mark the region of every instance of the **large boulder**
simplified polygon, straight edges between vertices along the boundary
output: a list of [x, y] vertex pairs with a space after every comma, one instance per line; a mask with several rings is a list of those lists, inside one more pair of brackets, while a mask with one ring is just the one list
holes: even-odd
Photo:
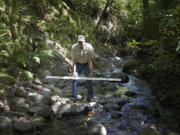
[[35, 103], [39, 103], [47, 105], [50, 105], [52, 101], [51, 100], [51, 95], [47, 94], [49, 92], [47, 91], [41, 91], [41, 94], [40, 94], [36, 92], [29, 92], [28, 94], [29, 98], [31, 101], [31, 102]]
[[27, 110], [29, 108], [29, 104], [27, 100], [28, 99], [26, 99], [23, 97], [15, 97], [11, 99], [9, 103], [10, 103], [11, 110], [16, 111], [20, 111]]
[[88, 106], [86, 105], [70, 104], [63, 104], [59, 106], [58, 109], [57, 116], [60, 117], [69, 116], [76, 115], [80, 115], [86, 113], [87, 113], [88, 109]]
[[39, 93], [42, 95], [48, 97], [52, 96], [50, 95], [52, 94], [50, 89], [46, 88], [42, 88], [41, 92]]
[[68, 115], [66, 114], [70, 114], [71, 110], [71, 104], [62, 104], [64, 105], [60, 105], [58, 109], [57, 115], [59, 116], [57, 117], [60, 117], [65, 114]]
[[24, 118], [20, 118], [20, 119], [14, 121], [13, 124], [15, 130], [22, 132], [26, 132], [31, 131], [34, 127], [35, 126], [31, 121]]
[[12, 127], [12, 120], [8, 117], [4, 116], [0, 116], [0, 130], [3, 129]]
[[52, 110], [50, 106], [45, 105], [41, 103], [37, 103], [33, 104], [32, 106], [30, 106], [29, 110], [28, 110], [30, 114], [37, 114], [49, 120], [51, 120], [53, 118], [53, 114], [54, 115]]
[[94, 124], [92, 125], [87, 128], [87, 135], [107, 135], [107, 131], [104, 125], [100, 124]]
[[73, 104], [71, 107], [71, 113], [74, 115], [80, 115], [86, 113], [87, 113], [88, 109], [89, 108], [85, 105], [81, 105]]
[[51, 106], [53, 107], [51, 107], [54, 114], [56, 115], [58, 113], [59, 107], [63, 104], [61, 102], [57, 102], [53, 105]]

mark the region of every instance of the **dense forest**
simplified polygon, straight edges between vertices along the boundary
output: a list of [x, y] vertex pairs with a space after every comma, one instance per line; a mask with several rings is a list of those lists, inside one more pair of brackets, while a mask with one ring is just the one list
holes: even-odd
[[[11, 94], [21, 96], [21, 82], [32, 82], [37, 78], [43, 79], [44, 75], [40, 75], [45, 66], [53, 66], [50, 61], [54, 62], [62, 60], [61, 64], [65, 64], [64, 59], [60, 58], [58, 51], [62, 53], [65, 58], [70, 59], [70, 51], [72, 44], [76, 43], [78, 35], [84, 35], [87, 41], [93, 45], [96, 55], [94, 62], [97, 67], [100, 67], [99, 61], [100, 57], [116, 57], [123, 58], [131, 55], [134, 58], [127, 61], [123, 66], [122, 71], [127, 74], [140, 78], [148, 82], [152, 88], [152, 93], [160, 104], [170, 110], [174, 110], [177, 121], [175, 121], [176, 127], [180, 126], [178, 113], [180, 109], [180, 58], [180, 5], [178, 0], [90, 0], [4, 0], [0, 0], [0, 114], [6, 115], [7, 108], [4, 109], [5, 102]], [[0, 130], [4, 128], [0, 124]], [[13, 110], [10, 105], [10, 110]]]

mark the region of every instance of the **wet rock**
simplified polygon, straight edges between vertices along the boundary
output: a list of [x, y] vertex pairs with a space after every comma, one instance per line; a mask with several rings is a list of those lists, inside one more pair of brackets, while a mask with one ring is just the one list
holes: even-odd
[[117, 86], [115, 84], [109, 83], [109, 84], [106, 88], [107, 91], [116, 91], [117, 90]]
[[143, 113], [148, 114], [146, 113], [150, 113], [150, 111], [145, 105], [141, 104], [140, 104], [135, 103], [131, 105], [132, 108], [143, 111]]
[[106, 94], [105, 97], [105, 99], [109, 99], [114, 97], [113, 94]]
[[21, 110], [27, 110], [29, 108], [29, 104], [28, 104], [26, 99], [22, 97], [14, 97], [10, 102], [11, 111], [12, 110], [16, 111]]
[[73, 104], [71, 107], [71, 114], [76, 115], [78, 115], [83, 114], [87, 112], [87, 108], [86, 110], [87, 106], [85, 105], [81, 105]]
[[35, 125], [39, 125], [43, 123], [46, 123], [47, 121], [44, 117], [40, 116], [34, 116], [30, 118], [33, 120], [32, 121]]
[[107, 135], [107, 131], [104, 125], [100, 124], [93, 124], [95, 125], [90, 125], [92, 126], [88, 127], [87, 131], [87, 135]]
[[[10, 94], [12, 96], [22, 97], [26, 97], [27, 95], [27, 91], [23, 88], [25, 87], [20, 87], [16, 86], [19, 87], [15, 89], [14, 92], [15, 93], [7, 93]], [[13, 94], [14, 94], [14, 95], [13, 96]]]
[[33, 89], [38, 90], [42, 90], [43, 88], [43, 86], [41, 85], [37, 85], [33, 84], [32, 87]]
[[138, 95], [134, 92], [132, 91], [129, 91], [125, 92], [125, 95], [129, 97], [136, 97]]
[[50, 106], [52, 105], [51, 97], [49, 96], [45, 96], [47, 97], [43, 97], [41, 101], [40, 99], [40, 102], [36, 102], [39, 103], [44, 104]]
[[88, 109], [89, 110], [87, 105], [83, 105], [73, 104], [62, 104], [64, 105], [60, 105], [58, 110], [57, 114], [60, 118], [62, 115], [62, 117], [66, 116], [79, 115], [87, 113]]
[[29, 92], [28, 95], [31, 99], [33, 102], [40, 102], [43, 98], [44, 97], [40, 94], [36, 92]]
[[101, 100], [99, 100], [99, 104], [104, 105], [108, 103], [108, 101], [103, 99]]
[[161, 135], [156, 129], [149, 127], [144, 127], [140, 130], [138, 135]]
[[122, 72], [118, 73], [112, 73], [111, 76], [113, 78], [121, 78], [123, 80], [121, 81], [125, 83], [129, 81], [129, 78], [127, 74]]
[[38, 85], [42, 85], [42, 83], [39, 78], [35, 78], [34, 80], [34, 84]]
[[71, 104], [62, 104], [64, 105], [60, 105], [58, 110], [57, 114], [60, 118], [63, 114], [70, 114], [71, 110]]
[[107, 101], [110, 102], [117, 104], [122, 107], [124, 105], [127, 103], [129, 103], [129, 99], [125, 98], [113, 98]]
[[30, 106], [29, 110], [28, 110], [30, 114], [37, 114], [49, 120], [51, 120], [53, 117], [53, 112], [50, 106], [45, 105], [40, 103], [37, 103], [35, 104], [31, 106]]
[[53, 103], [58, 102], [58, 101], [60, 97], [57, 95], [53, 96], [52, 95], [51, 99]]
[[28, 91], [33, 91], [34, 89], [29, 87], [25, 87], [25, 90]]
[[0, 116], [0, 130], [3, 129], [12, 127], [12, 120], [8, 117], [4, 116]]
[[34, 84], [33, 85], [32, 81], [21, 81], [19, 82], [22, 86], [32, 88]]
[[108, 111], [119, 110], [119, 105], [118, 105], [114, 103], [109, 103], [107, 104], [106, 104], [103, 106], [104, 110]]
[[54, 113], [56, 115], [59, 109], [60, 105], [62, 105], [62, 103], [61, 102], [57, 102], [53, 105], [52, 106], [52, 110]]
[[69, 98], [63, 98], [56, 95], [57, 96], [52, 96], [51, 99], [53, 103], [58, 102], [62, 103], [60, 104], [65, 104], [69, 102], [70, 101]]
[[122, 116], [122, 113], [118, 112], [113, 112], [115, 113], [112, 113], [111, 117], [114, 119], [116, 119]]
[[67, 124], [73, 127], [77, 127], [82, 126], [84, 125], [84, 121], [80, 118], [74, 117], [72, 117], [66, 121]]
[[51, 90], [47, 88], [43, 88], [42, 87], [41, 92], [40, 94], [44, 96], [51, 96]]
[[95, 102], [90, 102], [89, 105], [89, 107], [94, 107], [98, 104]]
[[31, 131], [35, 125], [29, 120], [28, 120], [24, 118], [20, 118], [20, 119], [14, 121], [13, 125], [14, 129], [18, 131], [23, 132]]

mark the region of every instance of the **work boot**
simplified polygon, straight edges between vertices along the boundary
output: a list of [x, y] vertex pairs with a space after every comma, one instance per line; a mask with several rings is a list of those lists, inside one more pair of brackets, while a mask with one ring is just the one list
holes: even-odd
[[71, 97], [70, 100], [74, 103], [78, 102], [77, 101], [77, 98], [73, 97]]

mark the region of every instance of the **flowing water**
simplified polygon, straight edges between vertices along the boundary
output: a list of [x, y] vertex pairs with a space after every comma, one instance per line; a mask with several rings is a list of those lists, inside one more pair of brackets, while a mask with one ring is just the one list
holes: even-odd
[[[137, 135], [143, 126], [147, 125], [157, 129], [157, 130], [163, 134], [166, 134], [167, 127], [160, 118], [159, 105], [155, 97], [151, 93], [151, 89], [147, 82], [144, 81], [132, 76], [129, 76], [129, 81], [126, 83], [114, 83], [119, 89], [113, 92], [109, 92], [96, 93], [95, 100], [93, 109], [89, 113], [85, 115], [75, 116], [63, 118], [52, 123], [50, 127], [45, 130], [44, 134], [59, 135], [83, 135], [87, 133], [88, 129], [88, 125], [91, 125], [95, 123], [103, 124], [106, 127], [108, 135]], [[104, 76], [107, 77], [112, 73], [120, 73], [121, 71], [117, 64], [112, 62], [107, 67], [103, 69]], [[120, 96], [115, 95], [112, 93], [118, 93], [119, 90]], [[95, 84], [100, 83], [99, 81]]]

